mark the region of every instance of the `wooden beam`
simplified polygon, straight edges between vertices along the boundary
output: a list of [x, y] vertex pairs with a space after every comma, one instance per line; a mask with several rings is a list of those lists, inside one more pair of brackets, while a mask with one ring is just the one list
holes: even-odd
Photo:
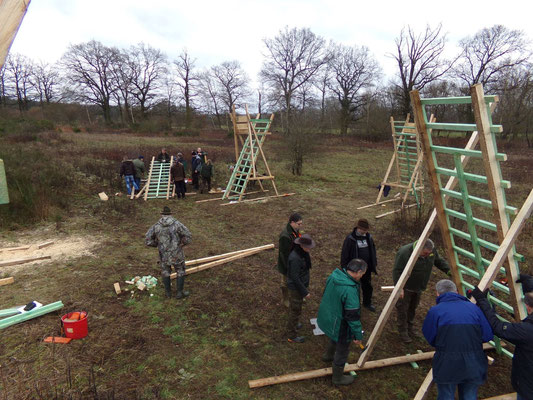
[[261, 197], [253, 199], [248, 199], [237, 202], [233, 202], [221, 204], [221, 206], [233, 205], [234, 204], [239, 204], [247, 202], [252, 202], [260, 200], [275, 198], [282, 197], [286, 197], [291, 196], [297, 194], [295, 193], [285, 193], [285, 194], [269, 196]]
[[496, 396], [484, 399], [485, 400], [516, 400], [517, 398], [517, 393], [515, 392], [516, 393], [512, 393]]
[[31, 257], [28, 258], [14, 259], [0, 262], [0, 267], [10, 266], [12, 265], [16, 265], [42, 260], [49, 259], [52, 257], [49, 255], [45, 256]]
[[[217, 198], [207, 199], [195, 201], [195, 203], [200, 203], [214, 201], [220, 200], [224, 200], [223, 196], [222, 198]], [[267, 192], [270, 190], [265, 190], [263, 191], [259, 191], [245, 192], [244, 195], [246, 196], [251, 194]]]
[[433, 383], [433, 376], [432, 369], [430, 369], [429, 373], [428, 373], [414, 398], [414, 400], [425, 400]]
[[[421, 243], [426, 241], [429, 237], [433, 229], [436, 222], [436, 210], [434, 209], [431, 214], [425, 228], [420, 236], [411, 256], [408, 261], [385, 306], [381, 313], [368, 341], [367, 342], [366, 349], [361, 355], [357, 364], [362, 367], [368, 359], [374, 348], [397, 301], [401, 290], [402, 290], [421, 251], [422, 246]], [[478, 140], [478, 133], [474, 131], [465, 148], [467, 151], [476, 147]], [[457, 177], [450, 177], [446, 185], [446, 189], [452, 190], [457, 184]], [[469, 157], [461, 157], [461, 162], [464, 167], [469, 162]]]
[[24, 245], [24, 246], [13, 247], [3, 248], [0, 249], [0, 252], [17, 251], [27, 250], [32, 246], [28, 245]]
[[364, 209], [391, 202], [399, 201], [402, 198], [395, 198], [383, 201], [382, 201], [378, 203], [374, 203], [356, 208], [358, 210]]
[[[356, 364], [350, 364], [346, 365], [344, 370], [345, 372], [369, 370], [372, 369], [398, 365], [406, 363], [423, 361], [431, 359], [434, 355], [434, 351], [426, 352], [389, 358], [367, 362], [363, 367]], [[253, 380], [248, 381], [249, 387], [252, 388], [257, 388], [272, 385], [309, 379], [327, 376], [332, 374], [332, 367], [328, 368], [323, 368], [309, 371], [294, 373], [278, 376]], [[484, 350], [491, 350], [495, 348], [487, 343], [483, 345]]]
[[398, 213], [406, 209], [411, 208], [417, 206], [417, 204], [415, 203], [413, 204], [407, 205], [402, 207], [402, 208], [391, 211], [381, 214], [375, 216], [375, 219], [379, 219], [386, 216], [396, 213]]
[[392, 291], [394, 290], [394, 286], [381, 286], [381, 291], [383, 291], [387, 292]]
[[[190, 275], [190, 274], [202, 271], [210, 268], [228, 263], [232, 261], [250, 256], [258, 253], [266, 249], [263, 248], [259, 248], [257, 249], [251, 250], [218, 260], [214, 261], [195, 267], [186, 270], [186, 275]], [[172, 273], [170, 276], [171, 280], [177, 278], [177, 273]]]
[[44, 242], [43, 242], [37, 245], [37, 249], [41, 249], [47, 247], [48, 247], [54, 244], [54, 241], [52, 240]]
[[13, 277], [10, 277], [6, 278], [0, 279], [0, 286], [2, 286], [14, 283], [14, 279]]
[[246, 252], [254, 250], [266, 250], [275, 248], [274, 244], [266, 244], [268, 245], [259, 246], [251, 248], [230, 252], [218, 255], [206, 257], [188, 261], [186, 261], [185, 265], [188, 266], [199, 264], [206, 262], [210, 262], [213, 261], [232, 256]]

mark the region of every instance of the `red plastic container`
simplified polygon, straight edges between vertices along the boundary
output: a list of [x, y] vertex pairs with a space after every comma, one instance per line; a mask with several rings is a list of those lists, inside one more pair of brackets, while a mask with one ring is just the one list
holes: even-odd
[[[88, 332], [88, 328], [87, 313], [83, 311], [85, 313], [85, 317], [79, 320], [75, 321], [66, 321], [71, 317], [74, 312], [72, 312], [62, 316], [62, 321], [64, 329], [65, 335], [68, 338], [77, 339], [81, 339], [87, 336]], [[81, 311], [77, 313], [82, 313]]]

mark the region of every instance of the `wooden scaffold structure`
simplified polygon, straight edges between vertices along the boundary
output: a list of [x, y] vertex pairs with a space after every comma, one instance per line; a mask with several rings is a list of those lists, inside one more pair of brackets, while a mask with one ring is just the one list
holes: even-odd
[[[401, 205], [399, 209], [380, 214], [374, 218], [378, 219], [393, 214], [412, 207], [416, 207], [420, 208], [424, 201], [424, 189], [422, 169], [423, 169], [423, 152], [421, 146], [420, 138], [414, 122], [410, 122], [410, 115], [409, 113], [404, 121], [395, 121], [393, 117], [390, 117], [390, 124], [392, 133], [393, 147], [394, 151], [383, 179], [380, 184], [379, 192], [376, 201], [371, 204], [363, 206], [357, 208], [358, 210], [393, 202], [401, 201]], [[388, 191], [392, 188], [400, 190], [394, 198], [386, 200], [381, 199], [388, 196]]]
[[[433, 358], [432, 352], [368, 361], [420, 254], [425, 243], [438, 222], [450, 261], [452, 276], [460, 292], [464, 294], [466, 290], [477, 286], [482, 290], [489, 288], [493, 291], [488, 300], [498, 309], [500, 318], [524, 319], [526, 311], [521, 301], [522, 289], [516, 282], [519, 271], [517, 262], [524, 258], [516, 252], [514, 245], [519, 234], [533, 211], [533, 189], [519, 211], [506, 203], [504, 189], [510, 187], [510, 182], [502, 179], [499, 161], [506, 161], [506, 155], [498, 153], [494, 133], [501, 131], [501, 126], [492, 124], [491, 113], [497, 101], [497, 96], [485, 96], [481, 85], [473, 85], [470, 97], [420, 99], [417, 91], [410, 92], [415, 114], [415, 122], [422, 141], [435, 205], [427, 223], [414, 248], [413, 252], [392, 292], [371, 333], [365, 347], [356, 364], [348, 364], [344, 371], [358, 371]], [[440, 104], [471, 104], [477, 124], [455, 124], [430, 122], [427, 118], [425, 107]], [[330, 367], [322, 369], [248, 381], [251, 388], [329, 375], [333, 372]], [[472, 132], [467, 145], [463, 148], [440, 146], [432, 143], [432, 130]], [[486, 176], [464, 170], [471, 158], [482, 159]], [[494, 349], [497, 353], [513, 357], [503, 341], [496, 337], [484, 349]], [[431, 369], [414, 399], [421, 400], [426, 397], [433, 379]], [[487, 193], [486, 189], [471, 189], [471, 182], [488, 186], [489, 199], [483, 199], [478, 193]], [[450, 166], [440, 164], [443, 155], [451, 156], [453, 160]], [[494, 281], [498, 274], [505, 274], [507, 285]], [[492, 217], [490, 221], [486, 220], [487, 210]], [[515, 215], [514, 221], [510, 224], [510, 215]], [[448, 198], [456, 200], [447, 205]], [[443, 186], [443, 178], [447, 178], [447, 183]], [[480, 150], [475, 150], [479, 142]]]

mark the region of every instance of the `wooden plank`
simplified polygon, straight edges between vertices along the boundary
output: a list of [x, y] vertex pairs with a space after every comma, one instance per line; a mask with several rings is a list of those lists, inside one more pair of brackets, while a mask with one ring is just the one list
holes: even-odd
[[3, 248], [0, 249], [0, 252], [17, 251], [27, 250], [32, 246], [28, 245], [24, 245], [24, 246], [13, 247]]
[[44, 242], [43, 242], [37, 245], [37, 249], [42, 249], [50, 246], [54, 244], [54, 241], [52, 240]]
[[462, 287], [461, 280], [457, 263], [457, 259], [454, 252], [452, 238], [449, 229], [449, 218], [444, 210], [444, 202], [440, 190], [439, 179], [436, 170], [436, 159], [431, 150], [431, 144], [424, 116], [424, 112], [419, 93], [416, 89], [410, 92], [415, 117], [415, 121], [421, 140], [424, 151], [428, 176], [431, 184], [431, 188], [438, 221], [442, 238], [449, 263], [453, 280], [458, 288]]
[[[479, 283], [478, 286], [482, 291], [489, 287], [498, 274], [502, 265], [505, 261], [522, 229], [533, 211], [533, 191], [532, 189], [529, 195], [509, 229], [503, 241]], [[471, 300], [475, 303], [475, 298]]]
[[[506, 203], [504, 191], [502, 187], [502, 178], [498, 160], [495, 140], [491, 131], [490, 121], [482, 85], [477, 83], [471, 87], [472, 105], [476, 122], [477, 128], [480, 133], [480, 146], [484, 155], [483, 160], [489, 191], [489, 197], [492, 203], [493, 213], [494, 219], [497, 226], [497, 233], [499, 241], [502, 245], [509, 229], [509, 218], [505, 209]], [[506, 275], [510, 292], [511, 302], [515, 311], [515, 319], [519, 321], [525, 318], [527, 314], [525, 307], [521, 304], [521, 290], [516, 282], [519, 274], [519, 265], [510, 251], [507, 256]]]
[[[248, 251], [218, 260], [201, 265], [200, 266], [191, 268], [186, 270], [186, 275], [202, 271], [210, 268], [228, 263], [232, 261], [250, 256], [258, 253], [264, 250], [264, 248], [260, 248]], [[173, 273], [169, 276], [173, 279], [177, 278], [177, 273]]]
[[394, 286], [381, 286], [381, 291], [383, 291], [387, 292], [392, 291], [394, 290]]
[[234, 204], [239, 204], [247, 202], [252, 202], [260, 200], [275, 198], [282, 197], [286, 197], [291, 196], [297, 194], [295, 193], [285, 193], [285, 194], [269, 196], [261, 197], [253, 199], [250, 199], [242, 200], [238, 202], [237, 201], [228, 203], [221, 204], [221, 206], [233, 205]]
[[401, 199], [399, 198], [395, 198], [391, 199], [379, 202], [380, 203], [373, 203], [369, 205], [363, 206], [356, 208], [357, 210], [364, 209], [372, 207], [383, 204], [391, 202], [398, 201]]
[[48, 343], [55, 343], [68, 344], [72, 339], [73, 338], [59, 337], [55, 337], [49, 336], [43, 340], [43, 342]]
[[153, 172], [155, 160], [155, 156], [153, 156], [151, 161], [150, 168], [150, 169], [145, 187], [144, 195], [143, 197], [145, 201], [148, 199], [148, 195], [150, 186], [151, 178]]
[[169, 166], [168, 178], [166, 196], [167, 201], [170, 197], [171, 178], [170, 168], [172, 167], [174, 158], [175, 157], [171, 156]]
[[6, 328], [15, 324], [29, 320], [63, 308], [63, 304], [61, 301], [57, 301], [29, 311], [25, 313], [16, 315], [10, 317], [4, 318], [0, 320], [0, 329]]
[[512, 393], [496, 396], [484, 399], [485, 400], [516, 400], [517, 398], [517, 393], [515, 392], [516, 393]]
[[16, 265], [27, 263], [40, 260], [51, 259], [51, 258], [50, 254], [46, 256], [30, 257], [28, 258], [14, 259], [0, 262], [0, 267], [2, 267]]
[[414, 400], [425, 400], [433, 383], [433, 376], [432, 369], [430, 369], [429, 373], [428, 373], [414, 398]]
[[119, 295], [121, 293], [121, 289], [120, 284], [121, 283], [117, 282], [115, 283], [114, 284], [114, 289], [117, 295]]
[[[370, 356], [373, 350], [398, 299], [400, 292], [403, 288], [420, 253], [422, 245], [429, 237], [433, 229], [436, 222], [436, 210], [434, 209], [431, 214], [427, 223], [423, 231], [420, 236], [411, 256], [408, 261], [397, 283], [377, 321], [366, 345], [366, 349], [361, 355], [357, 364], [362, 367]], [[471, 137], [465, 148], [470, 149], [476, 147], [478, 140], [478, 135], [475, 131]], [[457, 178], [451, 176], [446, 185], [446, 189], [453, 189], [457, 184]], [[468, 156], [460, 158], [464, 167], [469, 161]]]
[[230, 252], [218, 255], [206, 257], [188, 261], [184, 264], [187, 266], [194, 265], [217, 260], [246, 252], [253, 250], [259, 250], [257, 249], [264, 250], [272, 249], [275, 247], [274, 244], [266, 244], [268, 245], [259, 246], [251, 248]]
[[[360, 366], [357, 364], [346, 364], [344, 371], [346, 372], [367, 370], [398, 365], [406, 363], [423, 361], [433, 358], [435, 351], [426, 352], [383, 359], [367, 362], [364, 366]], [[271, 377], [253, 380], [248, 381], [249, 387], [252, 388], [257, 388], [272, 385], [309, 379], [327, 376], [332, 374], [332, 367], [326, 368]], [[494, 347], [486, 343], [483, 346], [484, 350], [492, 350]]]
[[417, 204], [415, 203], [413, 204], [407, 205], [402, 208], [391, 211], [381, 214], [375, 216], [375, 219], [379, 219], [386, 216], [403, 211], [403, 210], [417, 206]]
[[0, 286], [8, 285], [14, 283], [14, 279], [13, 277], [10, 277], [6, 278], [0, 279]]

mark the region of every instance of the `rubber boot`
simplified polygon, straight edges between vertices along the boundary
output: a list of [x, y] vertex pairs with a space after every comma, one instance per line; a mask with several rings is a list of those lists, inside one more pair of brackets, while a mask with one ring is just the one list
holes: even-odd
[[283, 305], [287, 308], [289, 308], [288, 287], [281, 287], [282, 295], [282, 299]]
[[421, 337], [420, 335], [415, 329], [413, 324], [409, 324], [408, 327], [408, 335], [413, 339], [418, 339]]
[[165, 294], [167, 298], [171, 298], [171, 281], [170, 277], [163, 277], [162, 279], [164, 286], [165, 290]]
[[189, 296], [189, 292], [183, 290], [184, 286], [185, 276], [182, 276], [177, 278], [177, 293], [176, 297], [177, 299], [181, 299], [186, 297]]
[[349, 385], [353, 383], [355, 379], [356, 378], [351, 375], [344, 375], [344, 366], [336, 366], [334, 363], [332, 366], [333, 375], [332, 376], [332, 383], [335, 385]]
[[326, 350], [323, 354], [322, 357], [322, 361], [327, 362], [332, 362], [334, 358], [334, 356], [336, 349], [336, 344], [330, 341]]
[[411, 337], [409, 335], [406, 329], [405, 331], [401, 331], [399, 332], [400, 336], [400, 340], [405, 343], [410, 343], [413, 341]]

